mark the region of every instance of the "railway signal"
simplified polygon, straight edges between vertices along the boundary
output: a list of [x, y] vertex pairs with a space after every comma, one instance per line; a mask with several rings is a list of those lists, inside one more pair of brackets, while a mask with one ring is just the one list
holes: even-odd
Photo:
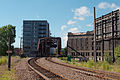
[[13, 53], [11, 52], [13, 51], [10, 50], [6, 51], [6, 53]]
[[10, 72], [11, 60], [11, 52], [12, 54], [11, 47], [11, 37], [9, 37], [8, 48], [8, 52], [7, 50], [8, 56], [8, 69]]

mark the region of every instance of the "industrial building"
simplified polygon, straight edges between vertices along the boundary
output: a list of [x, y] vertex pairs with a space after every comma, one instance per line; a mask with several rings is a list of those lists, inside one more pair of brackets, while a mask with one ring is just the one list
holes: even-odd
[[[119, 44], [120, 46], [120, 15], [119, 10], [114, 10], [116, 11], [112, 11], [112, 12], [102, 16], [95, 19], [95, 26], [94, 30], [96, 31], [92, 32], [94, 31], [88, 31], [85, 33], [68, 33], [68, 45], [70, 46], [80, 53], [80, 54], [77, 53], [73, 50], [69, 48], [68, 49], [68, 53], [74, 56], [74, 55], [78, 55], [79, 56], [81, 54], [85, 55], [86, 57], [90, 59], [94, 59], [95, 55], [94, 57], [94, 51], [95, 49], [96, 51], [96, 59], [99, 60], [104, 60], [103, 57], [106, 52], [108, 52], [113, 58], [113, 62], [114, 60], [114, 50]], [[94, 49], [94, 42], [96, 42], [95, 46], [97, 47]], [[93, 33], [95, 32], [96, 34]], [[95, 38], [94, 36], [95, 34]]]
[[73, 56], [80, 56], [80, 54], [83, 55], [88, 58], [93, 59], [93, 54], [94, 50], [93, 46], [94, 48], [93, 44], [94, 45], [93, 39], [95, 38], [93, 37], [94, 35], [93, 31], [87, 31], [89, 32], [86, 32], [82, 33], [84, 32], [80, 33], [73, 33], [69, 32], [68, 35], [68, 40], [67, 44], [71, 47], [74, 48], [78, 53], [79, 51], [79, 54], [75, 52], [75, 51], [68, 47], [68, 54], [72, 55]]
[[45, 20], [24, 20], [23, 23], [23, 46], [24, 54], [26, 54], [28, 56], [35, 56], [35, 54], [37, 51], [37, 46], [39, 39], [45, 37], [49, 37], [49, 33], [50, 35], [49, 30], [49, 23]]

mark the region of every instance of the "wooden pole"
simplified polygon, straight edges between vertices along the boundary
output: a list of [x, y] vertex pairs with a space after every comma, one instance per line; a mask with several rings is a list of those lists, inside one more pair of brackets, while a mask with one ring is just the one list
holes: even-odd
[[[11, 60], [11, 53], [8, 53], [8, 69], [10, 72]], [[9, 40], [8, 51], [11, 50], [11, 37], [9, 37]]]

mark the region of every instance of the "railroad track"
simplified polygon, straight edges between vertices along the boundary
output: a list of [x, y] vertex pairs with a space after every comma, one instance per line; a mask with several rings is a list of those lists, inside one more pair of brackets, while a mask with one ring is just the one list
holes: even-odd
[[66, 77], [54, 72], [47, 69], [37, 64], [36, 60], [38, 59], [36, 58], [31, 58], [33, 59], [29, 59], [28, 62], [28, 66], [38, 74], [45, 80], [72, 80], [70, 79], [69, 79]]
[[[76, 71], [89, 76], [94, 76], [102, 79], [109, 80], [120, 80], [120, 74], [108, 72], [104, 71], [96, 70], [85, 68], [74, 66], [67, 64], [56, 62], [54, 61], [50, 58], [47, 59], [47, 60], [53, 63], [64, 66], [69, 67], [75, 69], [76, 69]], [[77, 71], [78, 70], [80, 71]]]

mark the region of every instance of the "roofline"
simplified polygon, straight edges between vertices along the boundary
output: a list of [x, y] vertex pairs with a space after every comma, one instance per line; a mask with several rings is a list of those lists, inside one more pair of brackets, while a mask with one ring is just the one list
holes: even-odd
[[43, 22], [49, 22], [46, 20], [23, 20], [23, 22], [26, 21], [32, 21], [30, 22], [34, 21]]

